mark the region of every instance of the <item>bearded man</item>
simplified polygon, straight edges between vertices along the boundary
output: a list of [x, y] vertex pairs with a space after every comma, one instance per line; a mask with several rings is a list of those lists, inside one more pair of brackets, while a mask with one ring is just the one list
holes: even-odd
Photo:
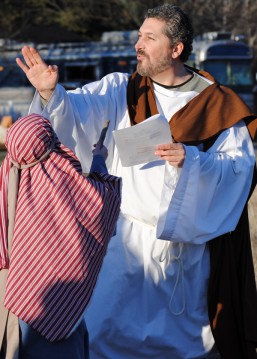
[[[89, 329], [91, 359], [128, 359], [243, 358], [254, 358], [257, 339], [256, 291], [250, 245], [247, 212], [247, 203], [252, 187], [255, 162], [255, 155], [252, 141], [256, 132], [256, 118], [239, 97], [229, 89], [217, 83], [212, 75], [184, 66], [192, 50], [193, 30], [189, 18], [178, 6], [166, 4], [147, 11], [146, 17], [139, 31], [139, 37], [135, 46], [138, 64], [135, 74], [112, 73], [100, 80], [68, 92], [58, 83], [58, 66], [48, 66], [34, 48], [24, 47], [22, 51], [25, 62], [17, 59], [19, 65], [37, 91], [29, 111], [40, 113], [49, 118], [61, 141], [73, 149], [82, 163], [84, 171], [88, 171], [90, 160], [84, 153], [90, 150], [106, 120], [111, 120], [105, 143], [109, 152], [107, 164], [110, 173], [122, 177], [123, 182], [121, 211], [115, 235], [108, 248], [93, 297], [86, 313], [86, 321]], [[156, 146], [156, 161], [128, 167], [123, 167], [111, 131], [135, 126], [157, 112], [169, 121], [173, 141]]]

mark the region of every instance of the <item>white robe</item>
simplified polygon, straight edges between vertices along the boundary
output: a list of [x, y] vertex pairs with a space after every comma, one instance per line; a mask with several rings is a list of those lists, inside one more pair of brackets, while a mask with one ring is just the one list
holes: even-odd
[[[85, 316], [89, 332], [91, 351], [91, 359], [179, 359], [211, 357], [210, 351], [214, 344], [207, 313], [207, 287], [210, 267], [208, 247], [205, 242], [235, 229], [249, 192], [255, 160], [254, 149], [247, 129], [242, 121], [233, 127], [223, 132], [207, 153], [201, 152], [201, 147], [185, 146], [186, 158], [182, 170], [178, 170], [161, 160], [131, 167], [122, 168], [112, 135], [112, 130], [130, 126], [126, 100], [127, 75], [115, 73], [107, 76], [100, 81], [89, 84], [80, 89], [67, 93], [59, 84], [42, 112], [39, 96], [35, 95], [30, 111], [40, 113], [49, 118], [61, 141], [74, 150], [82, 163], [84, 171], [88, 171], [91, 161], [91, 151], [98, 138], [104, 122], [109, 118], [110, 124], [105, 143], [109, 151], [107, 162], [109, 172], [123, 178], [122, 206], [115, 236], [111, 240], [92, 299]], [[155, 86], [158, 109], [168, 119], [198, 93], [191, 92], [179, 93]]]

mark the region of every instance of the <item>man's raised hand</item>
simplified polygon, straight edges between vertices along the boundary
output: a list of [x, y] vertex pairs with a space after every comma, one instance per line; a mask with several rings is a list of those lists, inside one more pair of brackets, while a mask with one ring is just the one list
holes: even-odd
[[27, 46], [22, 47], [22, 53], [24, 60], [23, 62], [20, 58], [16, 58], [16, 61], [19, 67], [23, 70], [31, 84], [37, 89], [40, 94], [44, 99], [49, 100], [55, 88], [58, 81], [58, 67], [55, 65], [47, 65], [38, 52], [35, 48]]

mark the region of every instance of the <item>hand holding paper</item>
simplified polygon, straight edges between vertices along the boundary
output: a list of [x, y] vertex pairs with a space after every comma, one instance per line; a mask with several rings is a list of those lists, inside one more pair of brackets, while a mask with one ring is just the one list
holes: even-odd
[[157, 114], [134, 126], [119, 130], [113, 131], [115, 142], [118, 150], [122, 165], [126, 167], [157, 160], [160, 158], [155, 153], [156, 145], [173, 142], [172, 141], [169, 124], [165, 118], [159, 114]]

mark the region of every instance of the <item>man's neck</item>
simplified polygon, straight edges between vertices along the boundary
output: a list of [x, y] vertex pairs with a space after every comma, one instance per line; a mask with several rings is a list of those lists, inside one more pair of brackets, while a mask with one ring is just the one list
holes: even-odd
[[179, 65], [171, 67], [165, 71], [153, 77], [152, 78], [153, 81], [161, 85], [170, 87], [173, 86], [177, 86], [184, 83], [190, 79], [192, 75], [192, 73], [185, 68], [184, 64], [179, 64]]

